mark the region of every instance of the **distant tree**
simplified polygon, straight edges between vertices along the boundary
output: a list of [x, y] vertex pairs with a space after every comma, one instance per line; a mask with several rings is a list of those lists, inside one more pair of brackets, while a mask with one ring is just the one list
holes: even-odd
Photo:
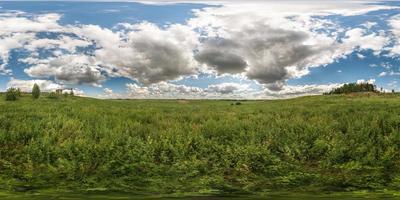
[[368, 83], [347, 83], [349, 84], [345, 84], [340, 87], [334, 89], [328, 93], [324, 93], [327, 94], [346, 94], [356, 92], [378, 92], [375, 85]]
[[396, 90], [392, 89], [392, 93], [395, 93], [395, 91]]
[[70, 96], [74, 96], [74, 93], [72, 89], [70, 92]]
[[47, 97], [50, 99], [57, 99], [58, 98], [58, 94], [55, 92], [50, 92]]
[[5, 96], [5, 100], [8, 101], [13, 101], [17, 100], [17, 89], [10, 87], [12, 88], [7, 89]]
[[32, 89], [32, 95], [34, 99], [35, 99], [39, 98], [40, 94], [40, 90], [39, 86], [35, 83]]

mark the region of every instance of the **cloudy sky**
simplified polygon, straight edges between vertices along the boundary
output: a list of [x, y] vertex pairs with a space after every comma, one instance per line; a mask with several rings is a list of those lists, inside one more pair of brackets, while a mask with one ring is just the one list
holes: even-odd
[[140, 2], [85, 1], [22, 2], [18, 1], [0, 1], [0, 92], [14, 86], [29, 91], [34, 83], [38, 83], [44, 91], [73, 87], [77, 94], [100, 98], [242, 98], [255, 99], [282, 98], [323, 93], [344, 83], [353, 82], [371, 82], [387, 90], [400, 90], [400, 1], [332, 1], [324, 0], [294, 1], [240, 1], [236, 0], [212, 1], [170, 1], [144, 0]]

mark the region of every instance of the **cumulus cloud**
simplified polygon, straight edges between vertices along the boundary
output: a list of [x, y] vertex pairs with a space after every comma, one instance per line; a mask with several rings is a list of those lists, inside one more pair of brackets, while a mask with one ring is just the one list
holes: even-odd
[[375, 55], [377, 55], [383, 51], [385, 46], [389, 44], [389, 40], [391, 40], [382, 32], [376, 33], [366, 34], [367, 30], [359, 28], [355, 28], [355, 29], [348, 30], [345, 34], [345, 38], [343, 40], [343, 46], [341, 47], [345, 50], [350, 51], [354, 49], [364, 50], [368, 50], [369, 49], [373, 51]]
[[[345, 53], [337, 51], [336, 37], [328, 35], [324, 33], [318, 33], [312, 30], [316, 26], [320, 26], [320, 23], [309, 22], [310, 18], [301, 18], [300, 21], [287, 18], [286, 16], [271, 16], [258, 13], [253, 10], [244, 10], [240, 12], [232, 12], [224, 7], [204, 10], [196, 13], [198, 17], [188, 22], [193, 26], [203, 31], [204, 37], [206, 41], [201, 44], [196, 59], [214, 69], [219, 73], [243, 73], [250, 79], [256, 80], [260, 83], [265, 84], [269, 87], [279, 89], [285, 82], [288, 79], [302, 76], [308, 73], [308, 68], [325, 64], [332, 62], [337, 58], [341, 57]], [[309, 24], [305, 25], [304, 20], [308, 20]]]
[[60, 19], [60, 15], [56, 14], [45, 14], [37, 16], [31, 17], [25, 16], [21, 16], [20, 17], [21, 13], [10, 13], [7, 15], [0, 15], [0, 56], [2, 63], [0, 66], [0, 72], [7, 73], [11, 73], [11, 69], [6, 69], [7, 63], [8, 65], [9, 54], [12, 49], [21, 48], [28, 43], [34, 41], [35, 37], [35, 32], [47, 31], [59, 31], [63, 28], [56, 22]]
[[374, 79], [370, 79], [366, 80], [364, 79], [360, 79], [356, 81], [357, 84], [361, 84], [366, 83], [371, 84], [375, 84], [376, 80]]
[[283, 86], [281, 90], [277, 91], [271, 90], [267, 88], [259, 95], [259, 98], [289, 98], [308, 95], [319, 95], [323, 93], [328, 92], [335, 88], [339, 87], [343, 84], [326, 84], [318, 85], [312, 84], [314, 85], [287, 85]]
[[[281, 90], [288, 79], [301, 77], [309, 73], [309, 68], [327, 65], [356, 51], [372, 50], [376, 56], [381, 53], [384, 48], [390, 41], [384, 32], [376, 32], [370, 33], [365, 29], [357, 28], [348, 30], [342, 29], [327, 19], [318, 19], [311, 16], [313, 14], [328, 15], [334, 13], [346, 14], [350, 15], [355, 13], [366, 12], [376, 9], [392, 9], [380, 7], [362, 5], [355, 6], [353, 12], [335, 4], [329, 5], [310, 5], [306, 3], [300, 3], [298, 7], [283, 2], [275, 3], [269, 2], [265, 4], [231, 5], [200, 10], [195, 13], [197, 17], [190, 20], [189, 24], [197, 29], [201, 30], [203, 40], [196, 55], [198, 61], [205, 64], [220, 74], [227, 73], [243, 73], [247, 78], [255, 80], [272, 90]], [[369, 27], [374, 25], [368, 22]], [[306, 4], [308, 8], [302, 7]]]
[[79, 39], [73, 38], [72, 37], [63, 35], [56, 39], [46, 39], [48, 38], [34, 40], [23, 47], [30, 51], [36, 51], [41, 48], [46, 49], [61, 49], [69, 51], [67, 52], [75, 53], [78, 47], [86, 47], [90, 45], [91, 43], [87, 41]]
[[161, 83], [152, 84], [148, 86], [141, 86], [137, 84], [132, 83], [126, 84], [127, 90], [127, 94], [115, 94], [115, 97], [120, 98], [123, 96], [126, 98], [170, 98], [174, 99], [178, 98], [207, 99], [231, 99], [238, 98], [242, 99], [247, 98], [254, 93], [254, 90], [250, 89], [250, 86], [246, 84], [232, 83], [228, 83], [212, 84], [205, 88], [195, 87], [164, 82], [159, 82]]
[[105, 80], [106, 78], [101, 72], [100, 68], [95, 62], [94, 58], [89, 56], [81, 55], [64, 55], [62, 56], [49, 58], [49, 59], [32, 59], [22, 60], [31, 64], [34, 63], [34, 65], [24, 70], [29, 76], [39, 78], [48, 78], [54, 77], [56, 81], [66, 84], [90, 84], [95, 86], [99, 86], [101, 82]]
[[53, 82], [49, 80], [23, 80], [11, 78], [11, 79], [7, 84], [7, 88], [13, 87], [14, 88], [19, 88], [21, 91], [26, 92], [31, 92], [32, 88], [35, 83], [38, 84], [42, 92], [43, 91], [47, 91], [45, 92], [57, 90], [58, 89], [62, 89], [64, 86]]
[[239, 73], [244, 72], [245, 68], [247, 65], [246, 61], [242, 59], [241, 52], [237, 50], [241, 45], [232, 40], [221, 38], [213, 38], [215, 39], [210, 39], [204, 42], [199, 52], [195, 57], [200, 63], [204, 63], [213, 68], [220, 74], [227, 73]]
[[152, 84], [148, 86], [140, 86], [136, 84], [132, 83], [126, 84], [129, 99], [130, 98], [185, 98], [189, 97], [194, 98], [199, 96], [202, 95], [203, 91], [201, 88], [196, 87], [192, 87], [184, 85], [179, 85], [165, 82], [161, 82], [156, 84]]
[[231, 83], [222, 83], [218, 84], [212, 84], [207, 87], [205, 91], [209, 92], [210, 93], [229, 94], [237, 93], [240, 92], [247, 93], [250, 91], [252, 91], [247, 84]]
[[[307, 75], [311, 67], [324, 66], [357, 51], [371, 50], [378, 56], [390, 41], [385, 32], [370, 30], [377, 23], [371, 22], [364, 23], [364, 28], [344, 29], [333, 21], [313, 16], [338, 14], [343, 15], [355, 15], [377, 10], [395, 8], [390, 6], [367, 4], [353, 1], [327, 2], [323, 4], [294, 1], [273, 2], [249, 1], [228, 1], [217, 7], [210, 7], [195, 11], [194, 17], [184, 24], [173, 24], [161, 27], [147, 22], [132, 24], [120, 24], [118, 29], [109, 29], [94, 25], [69, 25], [63, 26], [59, 24], [60, 14], [51, 14], [27, 15], [23, 13], [10, 13], [6, 15], [0, 15], [0, 72], [11, 73], [7, 66], [11, 49], [26, 48], [32, 55], [19, 61], [30, 65], [23, 71], [30, 76], [42, 79], [54, 79], [55, 84], [85, 84], [99, 86], [110, 77], [127, 77], [138, 83], [125, 85], [129, 94], [136, 97], [182, 97], [187, 96], [208, 98], [213, 96], [230, 97], [238, 97], [253, 93], [248, 86], [235, 83], [217, 84], [202, 88], [173, 84], [169, 82], [185, 76], [212, 71], [218, 74], [233, 74], [254, 80], [261, 84], [270, 95], [292, 95], [313, 93], [324, 89], [328, 85], [287, 86], [287, 80]], [[400, 38], [398, 15], [390, 21], [393, 35]], [[39, 38], [36, 33], [51, 32], [56, 34], [56, 38]], [[37, 52], [41, 49], [51, 49], [52, 55], [44, 57]], [[400, 54], [400, 45], [396, 45], [390, 50], [393, 54]], [[107, 87], [104, 95], [114, 96], [118, 95]], [[82, 47], [93, 47], [89, 52], [79, 51]], [[361, 59], [363, 54], [358, 54]]]
[[186, 26], [176, 24], [170, 26], [165, 29], [162, 29], [153, 24], [147, 23], [132, 25], [130, 32], [125, 35], [124, 41], [120, 40], [115, 44], [102, 44], [102, 40], [108, 41], [107, 37], [100, 39], [100, 44], [104, 47], [95, 52], [96, 59], [102, 64], [112, 68], [113, 75], [127, 77], [138, 81], [146, 85], [179, 78], [184, 75], [194, 74], [196, 70], [196, 64], [193, 58], [193, 50], [198, 41], [196, 34], [193, 30]]
[[392, 28], [391, 31], [394, 36], [395, 43], [393, 47], [390, 50], [392, 56], [394, 55], [399, 56], [400, 54], [400, 15], [396, 15], [389, 20], [389, 24], [391, 27]]

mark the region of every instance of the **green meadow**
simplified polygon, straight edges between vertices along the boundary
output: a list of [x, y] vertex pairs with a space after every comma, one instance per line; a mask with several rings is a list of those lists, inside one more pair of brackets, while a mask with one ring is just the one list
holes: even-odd
[[201, 100], [103, 100], [79, 97], [46, 98], [44, 94], [37, 100], [25, 94], [16, 101], [5, 101], [4, 96], [0, 96], [0, 191], [16, 193], [42, 191], [128, 192], [143, 195], [149, 194], [170, 195], [229, 195], [242, 194], [246, 195], [267, 194], [273, 192], [383, 192], [398, 191], [400, 187], [400, 96], [395, 94], [333, 95], [304, 97], [284, 100], [255, 101]]

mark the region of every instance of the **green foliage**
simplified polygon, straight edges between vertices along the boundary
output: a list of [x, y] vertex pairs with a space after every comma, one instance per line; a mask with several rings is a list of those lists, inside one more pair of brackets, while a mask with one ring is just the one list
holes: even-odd
[[17, 97], [21, 97], [22, 96], [20, 88], [17, 88], [15, 92]]
[[318, 96], [276, 101], [243, 101], [240, 106], [231, 106], [231, 101], [117, 100], [100, 100], [76, 97], [55, 101], [45, 98], [32, 104], [32, 99], [23, 97], [15, 103], [0, 101], [0, 177], [2, 188], [52, 189], [88, 189], [99, 188], [147, 193], [182, 193], [186, 192], [241, 193], [283, 190], [365, 190], [400, 189], [400, 96], [388, 94], [368, 97], [356, 96]]
[[20, 96], [19, 89], [18, 89], [11, 87], [12, 88], [8, 88], [5, 94], [5, 100], [8, 101], [14, 101], [18, 99], [16, 98]]
[[325, 94], [347, 94], [357, 92], [378, 92], [375, 85], [368, 83], [347, 83], [349, 84], [345, 84], [342, 86], [334, 89], [330, 92]]
[[52, 99], [58, 99], [58, 97], [59, 97], [57, 93], [53, 92], [50, 92], [47, 97], [47, 98]]
[[35, 83], [33, 86], [32, 91], [32, 96], [34, 99], [38, 99], [40, 96], [41, 91], [40, 90], [39, 86]]

